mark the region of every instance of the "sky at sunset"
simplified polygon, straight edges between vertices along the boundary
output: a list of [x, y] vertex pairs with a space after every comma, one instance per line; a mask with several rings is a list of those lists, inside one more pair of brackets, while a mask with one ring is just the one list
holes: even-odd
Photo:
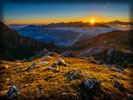
[[125, 21], [129, 21], [130, 19], [130, 11], [129, 4], [127, 3], [112, 3], [108, 2], [104, 3], [103, 2], [101, 3], [7, 3], [3, 4], [3, 18], [5, 23], [8, 24], [47, 24], [52, 23], [78, 21], [89, 22], [91, 18], [92, 19], [95, 19], [96, 22], [107, 22], [116, 20]]

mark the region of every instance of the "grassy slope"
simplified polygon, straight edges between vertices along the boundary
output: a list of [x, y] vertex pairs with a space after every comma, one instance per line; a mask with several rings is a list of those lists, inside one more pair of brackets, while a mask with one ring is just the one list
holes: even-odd
[[[0, 83], [1, 91], [8, 90], [11, 86], [16, 85], [14, 86], [19, 86], [27, 84], [30, 86], [21, 89], [21, 93], [18, 97], [18, 99], [30, 98], [31, 99], [36, 98], [40, 98], [42, 97], [38, 95], [38, 85], [42, 85], [43, 90], [44, 94], [41, 96], [46, 100], [66, 100], [61, 98], [63, 97], [59, 95], [63, 93], [63, 92], [67, 92], [71, 94], [72, 96], [74, 92], [75, 93], [81, 98], [79, 99], [86, 100], [83, 98], [87, 96], [90, 98], [96, 100], [100, 99], [101, 100], [109, 98], [112, 100], [116, 99], [118, 100], [122, 100], [127, 99], [127, 94], [132, 94], [133, 92], [131, 81], [131, 73], [129, 69], [130, 68], [124, 69], [123, 69], [126, 73], [124, 76], [123, 74], [113, 71], [113, 68], [109, 69], [107, 67], [103, 68], [99, 65], [93, 64], [86, 60], [84, 60], [77, 58], [62, 58], [66, 61], [68, 68], [66, 68], [63, 66], [58, 66], [60, 72], [56, 72], [56, 68], [54, 68], [50, 70], [45, 70], [55, 62], [57, 64], [56, 57], [49, 58], [51, 59], [38, 58], [32, 61], [28, 62], [21, 62], [21, 64], [17, 66], [16, 67], [16, 62], [10, 62], [9, 66], [11, 66], [9, 68], [5, 70], [1, 70], [1, 74]], [[80, 77], [77, 79], [70, 81], [67, 80], [65, 76], [68, 71], [70, 71], [71, 70], [80, 70], [89, 73], [89, 77], [100, 81], [101, 83], [101, 89], [96, 92], [92, 94], [87, 92], [87, 91], [80, 87], [81, 81], [86, 77]], [[43, 60], [48, 61], [48, 65], [36, 65], [33, 69], [28, 71], [24, 71], [27, 67], [31, 66], [34, 62], [38, 62], [45, 61]], [[124, 90], [120, 90], [116, 87], [114, 85], [111, 78], [113, 78], [124, 84]], [[119, 78], [123, 78], [124, 80], [119, 79]], [[3, 95], [5, 93], [1, 92]], [[67, 99], [70, 100], [70, 99], [71, 98]]]

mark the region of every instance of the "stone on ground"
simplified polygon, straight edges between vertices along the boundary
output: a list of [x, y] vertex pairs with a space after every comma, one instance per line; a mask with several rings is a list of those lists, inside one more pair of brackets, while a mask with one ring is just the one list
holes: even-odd
[[55, 59], [58, 61], [58, 65], [61, 65], [66, 66], [66, 65], [65, 61], [61, 58], [59, 58]]
[[12, 86], [8, 91], [6, 94], [6, 96], [8, 99], [12, 99], [17, 97], [20, 93], [20, 88], [15, 86]]

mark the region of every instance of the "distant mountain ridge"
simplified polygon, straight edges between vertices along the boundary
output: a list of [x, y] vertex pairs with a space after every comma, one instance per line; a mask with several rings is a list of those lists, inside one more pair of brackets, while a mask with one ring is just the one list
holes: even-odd
[[106, 22], [102, 24], [109, 25], [115, 25], [119, 24], [124, 25], [133, 25], [133, 22], [123, 22], [118, 20], [114, 20], [116, 21]]
[[63, 23], [65, 22], [59, 23], [53, 23], [46, 25], [38, 25], [40, 26], [32, 25], [26, 26], [25, 28], [33, 27], [37, 27], [42, 28], [40, 27], [45, 28], [50, 28], [63, 27], [109, 27], [109, 26], [99, 23], [94, 23], [93, 25], [89, 22], [83, 23], [85, 22], [79, 21], [81, 22], [73, 22]]

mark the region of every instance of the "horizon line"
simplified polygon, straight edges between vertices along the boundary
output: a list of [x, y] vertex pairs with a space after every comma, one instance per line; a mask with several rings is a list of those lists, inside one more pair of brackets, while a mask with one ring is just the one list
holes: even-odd
[[[66, 22], [64, 21], [56, 22], [42, 23], [9, 23], [2, 21], [3, 22], [7, 25], [8, 25], [21, 24], [19, 25], [23, 24], [21, 25], [25, 24], [29, 25], [27, 24], [34, 24], [32, 25], [37, 24], [45, 24], [46, 25], [51, 24], [64, 23], [78, 22], [89, 23], [91, 21], [70, 21]], [[101, 22], [97, 21], [94, 23], [106, 23], [115, 21], [126, 22], [133, 22], [133, 21], [127, 21], [117, 20], [111, 20], [113, 21], [108, 21], [102, 22], [104, 21]]]

